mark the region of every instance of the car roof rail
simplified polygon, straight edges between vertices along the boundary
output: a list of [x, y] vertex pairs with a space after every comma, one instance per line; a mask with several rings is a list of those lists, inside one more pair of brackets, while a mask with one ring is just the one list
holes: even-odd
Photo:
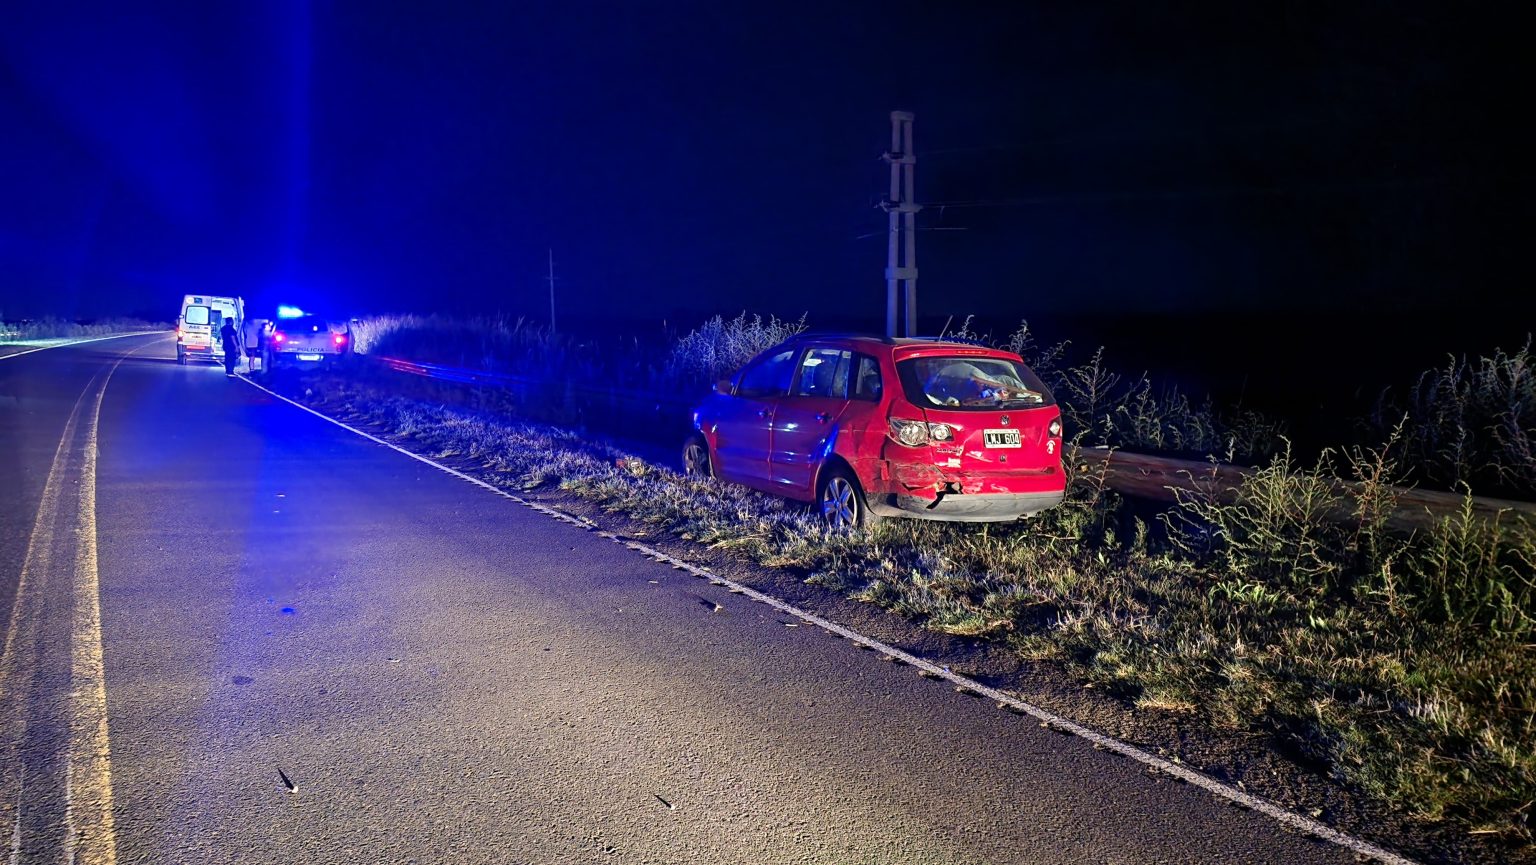
[[902, 337], [896, 337], [868, 332], [830, 330], [808, 330], [799, 332], [785, 341], [796, 341], [810, 339], [865, 339], [877, 341], [889, 345], [894, 345], [906, 340], [960, 344], [992, 349], [996, 347], [981, 339], [948, 335], [944, 336], [920, 334]]
[[915, 335], [909, 338], [940, 342], [944, 342], [970, 345], [988, 348], [994, 347], [979, 337], [963, 337], [952, 335]]
[[832, 329], [809, 329], [796, 333], [793, 338], [804, 338], [808, 337], [817, 338], [874, 338], [873, 334], [856, 331]]

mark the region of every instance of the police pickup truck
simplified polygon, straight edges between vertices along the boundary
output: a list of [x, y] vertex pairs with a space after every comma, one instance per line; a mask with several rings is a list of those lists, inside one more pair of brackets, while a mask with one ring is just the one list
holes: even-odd
[[311, 368], [340, 361], [351, 356], [352, 338], [349, 322], [334, 322], [317, 315], [302, 315], [295, 317], [277, 318], [263, 333], [261, 349], [264, 367], [269, 370], [285, 368]]

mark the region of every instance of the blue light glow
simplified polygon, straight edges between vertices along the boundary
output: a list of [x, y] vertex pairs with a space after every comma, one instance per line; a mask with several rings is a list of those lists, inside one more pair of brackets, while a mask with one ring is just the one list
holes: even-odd
[[307, 314], [303, 310], [297, 307], [285, 305], [279, 305], [276, 312], [278, 319], [289, 319], [301, 317]]
[[822, 443], [820, 450], [815, 459], [819, 463], [825, 462], [835, 449], [839, 430], [837, 426], [833, 426], [826, 438]]

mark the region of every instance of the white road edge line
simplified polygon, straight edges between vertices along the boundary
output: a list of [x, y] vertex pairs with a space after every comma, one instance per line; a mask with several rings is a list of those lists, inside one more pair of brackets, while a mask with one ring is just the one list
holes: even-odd
[[800, 609], [788, 603], [637, 542], [600, 529], [593, 522], [523, 498], [347, 424], [275, 392], [241, 374], [240, 379], [262, 391], [341, 428], [453, 476], [552, 517], [585, 528], [641, 554], [710, 581], [849, 640], [901, 660], [928, 673], [1029, 715], [1053, 730], [1078, 736], [1106, 750], [1136, 761], [1241, 806], [1263, 814], [1300, 833], [1316, 837], [1388, 865], [1419, 865], [1413, 860], [1394, 853], [1260, 798], [1109, 736], [1093, 731], [1065, 718], [928, 661]]
[[172, 333], [172, 331], [140, 331], [128, 333], [110, 335], [101, 337], [77, 339], [55, 345], [43, 346], [12, 354], [0, 355], [0, 361], [24, 356], [40, 351], [71, 346], [100, 341], [135, 336]]

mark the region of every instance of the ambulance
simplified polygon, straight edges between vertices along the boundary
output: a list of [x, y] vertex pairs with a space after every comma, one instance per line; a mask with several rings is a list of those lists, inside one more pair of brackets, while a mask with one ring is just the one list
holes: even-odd
[[225, 297], [189, 294], [184, 297], [177, 323], [177, 362], [184, 365], [191, 360], [207, 360], [223, 363], [224, 355], [220, 331], [225, 321], [232, 319], [237, 332], [243, 327], [244, 315], [243, 299], [236, 297]]

